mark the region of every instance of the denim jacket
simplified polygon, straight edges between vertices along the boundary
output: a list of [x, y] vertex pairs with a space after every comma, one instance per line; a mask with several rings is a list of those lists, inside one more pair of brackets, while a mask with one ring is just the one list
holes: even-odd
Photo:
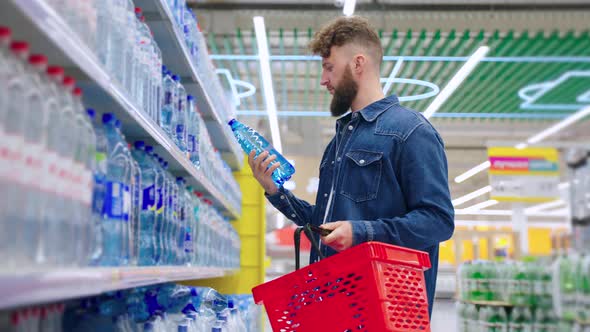
[[[319, 185], [315, 206], [299, 199], [286, 189], [280, 188], [278, 194], [266, 197], [279, 211], [299, 225], [309, 223], [317, 225], [334, 221], [350, 221], [353, 229], [353, 245], [368, 241], [377, 241], [429, 252], [432, 268], [424, 272], [430, 311], [433, 304], [438, 263], [439, 243], [450, 238], [454, 230], [454, 211], [449, 194], [447, 163], [443, 141], [431, 124], [419, 113], [401, 106], [395, 94], [337, 120], [335, 136], [326, 148], [319, 168]], [[321, 245], [321, 251], [327, 256], [337, 253], [329, 247]], [[316, 262], [319, 256], [313, 250], [309, 261]]]

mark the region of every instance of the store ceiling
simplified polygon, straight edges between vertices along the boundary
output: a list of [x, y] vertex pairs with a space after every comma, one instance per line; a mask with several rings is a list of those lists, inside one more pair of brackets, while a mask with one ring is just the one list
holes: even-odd
[[[480, 46], [490, 46], [490, 52], [431, 119], [446, 141], [451, 191], [454, 198], [488, 185], [485, 171], [461, 184], [454, 183], [453, 178], [486, 159], [486, 147], [500, 143], [514, 145], [541, 131], [590, 103], [590, 8], [586, 1], [571, 1], [561, 7], [548, 1], [359, 1], [361, 10], [357, 14], [367, 17], [378, 30], [385, 50], [385, 59], [381, 75], [385, 81], [397, 63], [400, 69], [395, 77], [413, 81], [394, 82], [390, 91], [407, 100], [401, 104], [422, 112], [432, 101], [433, 86], [442, 90], [470, 55]], [[217, 68], [227, 70], [220, 76], [228, 88], [234, 86], [238, 92], [246, 92], [248, 84], [255, 89], [253, 95], [240, 99], [237, 108], [239, 117], [270, 137], [258, 69], [256, 41], [251, 18], [257, 15], [265, 16], [268, 31], [272, 73], [284, 151], [287, 156], [314, 164], [314, 168], [301, 178], [296, 178], [299, 194], [312, 200], [314, 194], [305, 191], [317, 168], [323, 149], [334, 133], [334, 121], [327, 112], [331, 96], [319, 86], [320, 58], [311, 57], [305, 46], [313, 34], [323, 23], [341, 14], [332, 0], [315, 1], [315, 9], [308, 3], [293, 1], [197, 1], [195, 5], [201, 26], [207, 35], [208, 46]], [[547, 139], [548, 144], [565, 146], [572, 142], [590, 142], [590, 121], [580, 122]], [[501, 204], [496, 207], [502, 209], [510, 206]], [[488, 199], [483, 195], [476, 203]], [[399, 6], [399, 11], [387, 6]]]

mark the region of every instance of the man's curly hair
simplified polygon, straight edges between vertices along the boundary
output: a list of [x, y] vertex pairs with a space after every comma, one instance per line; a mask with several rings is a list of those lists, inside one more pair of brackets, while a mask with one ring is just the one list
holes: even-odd
[[381, 64], [383, 53], [383, 49], [378, 35], [374, 29], [366, 19], [356, 16], [351, 17], [340, 17], [332, 21], [320, 29], [309, 43], [309, 48], [313, 54], [317, 54], [324, 58], [329, 57], [332, 46], [342, 46], [348, 44], [355, 44], [366, 49], [374, 59], [377, 64]]

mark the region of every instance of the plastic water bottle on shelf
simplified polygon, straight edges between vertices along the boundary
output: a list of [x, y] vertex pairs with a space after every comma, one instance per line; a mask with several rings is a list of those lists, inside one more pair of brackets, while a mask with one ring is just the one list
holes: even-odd
[[187, 152], [189, 160], [198, 168], [198, 149], [199, 133], [200, 117], [196, 108], [194, 97], [188, 94], [187, 99]]
[[156, 182], [156, 169], [154, 168], [149, 156], [145, 152], [145, 143], [142, 141], [135, 141], [132, 153], [133, 158], [136, 160], [141, 170], [141, 189], [142, 195], [139, 204], [139, 219], [137, 236], [138, 254], [138, 265], [143, 266], [156, 265], [155, 257], [156, 259], [155, 247], [156, 243], [155, 238], [155, 215], [156, 193], [155, 180]]
[[152, 167], [155, 173], [154, 178], [154, 184], [155, 188], [154, 193], [154, 205], [152, 208], [154, 211], [155, 253], [155, 264], [162, 264], [163, 251], [164, 249], [163, 245], [164, 241], [163, 234], [164, 213], [163, 215], [164, 207], [163, 203], [164, 201], [164, 185], [165, 177], [164, 172], [160, 165], [156, 154], [153, 153], [153, 146], [146, 146], [145, 150], [147, 155], [151, 158]]
[[125, 73], [123, 79], [122, 84], [128, 94], [136, 101], [138, 101], [136, 90], [136, 84], [141, 78], [139, 76], [138, 69], [139, 62], [137, 61], [139, 57], [138, 54], [139, 53], [137, 41], [138, 29], [138, 23], [135, 15], [133, 2], [130, 0], [125, 0], [124, 9], [124, 18], [125, 25], [118, 28], [124, 30], [124, 41], [126, 45], [123, 61], [124, 63]]
[[173, 116], [174, 130], [174, 140], [176, 144], [182, 152], [186, 152], [186, 132], [187, 114], [186, 109], [187, 97], [186, 92], [183, 86], [180, 81], [180, 77], [174, 74], [173, 79], [177, 84], [177, 88], [176, 88], [178, 96], [176, 108], [175, 116]]
[[100, 265], [110, 266], [125, 265], [128, 255], [124, 250], [128, 250], [128, 224], [125, 220], [125, 188], [128, 184], [129, 175], [131, 171], [129, 165], [125, 151], [126, 147], [119, 135], [115, 123], [116, 119], [111, 113], [105, 113], [102, 119], [104, 126], [104, 130], [108, 148], [106, 181], [105, 182], [106, 192], [103, 212], [105, 216], [102, 226], [103, 228], [103, 254]]
[[162, 66], [163, 84], [163, 89], [164, 95], [163, 104], [161, 109], [160, 122], [160, 126], [169, 137], [173, 137], [172, 134], [172, 121], [173, 115], [177, 101], [178, 94], [177, 93], [177, 85], [168, 71], [165, 66]]
[[96, 113], [94, 109], [88, 109], [87, 112], [90, 120], [90, 124], [94, 130], [94, 145], [95, 143], [94, 155], [90, 156], [93, 160], [93, 180], [92, 203], [91, 207], [92, 215], [91, 219], [92, 227], [92, 233], [89, 239], [90, 257], [90, 265], [97, 265], [102, 254], [103, 239], [102, 238], [102, 216], [105, 197], [106, 157], [107, 159], [107, 142], [101, 127], [97, 127], [95, 121]]
[[133, 45], [128, 44], [127, 9], [127, 0], [111, 0], [107, 6], [109, 7], [108, 14], [111, 16], [104, 18], [109, 21], [110, 27], [109, 31], [110, 39], [110, 46], [107, 51], [106, 64], [107, 69], [112, 76], [123, 86], [125, 79], [126, 70], [125, 65], [125, 57], [128, 53], [127, 49]]
[[281, 187], [286, 181], [288, 181], [295, 172], [295, 168], [277, 151], [273, 148], [267, 140], [257, 132], [251, 128], [241, 123], [235, 119], [232, 119], [229, 124], [237, 140], [246, 154], [249, 154], [252, 150], [256, 151], [256, 156], [257, 156], [264, 151], [268, 151], [270, 155], [277, 155], [276, 159], [268, 166], [270, 167], [278, 162], [282, 165], [272, 173], [272, 177], [277, 187]]

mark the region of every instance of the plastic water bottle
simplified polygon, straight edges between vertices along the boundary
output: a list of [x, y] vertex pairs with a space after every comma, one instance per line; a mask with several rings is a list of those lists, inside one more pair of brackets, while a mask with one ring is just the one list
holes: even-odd
[[25, 148], [23, 152], [24, 163], [22, 183], [25, 189], [25, 196], [22, 225], [22, 236], [19, 240], [17, 249], [25, 255], [27, 259], [19, 263], [31, 265], [36, 262], [37, 248], [34, 244], [39, 242], [41, 234], [41, 225], [43, 201], [45, 200], [45, 193], [40, 190], [39, 179], [43, 177], [44, 165], [44, 152], [46, 148], [47, 132], [46, 104], [45, 91], [43, 85], [42, 78], [45, 74], [47, 63], [47, 57], [40, 55], [31, 55], [29, 59], [28, 74], [25, 78], [27, 82], [26, 102], [23, 106], [27, 108], [24, 112], [24, 140]]
[[27, 43], [21, 42], [12, 42], [10, 47], [11, 51], [11, 69], [8, 75], [8, 87], [7, 94], [8, 98], [6, 108], [3, 112], [2, 122], [4, 135], [2, 145], [4, 152], [2, 169], [0, 170], [2, 178], [0, 189], [3, 199], [3, 229], [0, 247], [0, 252], [6, 255], [0, 264], [6, 264], [10, 269], [14, 268], [16, 263], [25, 261], [24, 253], [18, 250], [19, 241], [24, 241], [23, 236], [24, 232], [22, 218], [23, 203], [26, 193], [26, 188], [22, 182], [24, 163], [24, 157], [23, 153], [24, 145], [25, 115], [28, 110], [22, 106], [26, 105], [27, 81], [26, 61], [29, 54], [29, 47]]
[[199, 114], [195, 104], [195, 98], [191, 95], [187, 95], [187, 116], [188, 120], [187, 129], [187, 150], [189, 158], [194, 165], [198, 168], [200, 167], [199, 158], [199, 136], [200, 124], [202, 120]]
[[139, 36], [138, 42], [140, 55], [139, 62], [138, 89], [138, 93], [140, 97], [140, 105], [145, 112], [152, 117], [151, 110], [152, 105], [151, 82], [152, 75], [151, 74], [151, 60], [153, 51], [151, 35], [149, 28], [145, 22], [145, 18], [141, 14], [141, 9], [136, 7], [136, 20], [138, 20]]
[[125, 67], [125, 57], [128, 53], [127, 49], [131, 46], [127, 42], [128, 38], [127, 15], [127, 0], [111, 0], [107, 6], [109, 7], [108, 14], [110, 16], [105, 18], [106, 20], [110, 20], [110, 28], [109, 32], [110, 36], [110, 47], [107, 51], [106, 58], [106, 65], [109, 72], [122, 86], [125, 81], [126, 68]]
[[129, 165], [125, 151], [126, 147], [120, 139], [115, 126], [115, 117], [111, 114], [107, 113], [103, 115], [104, 130], [107, 141], [108, 150], [106, 179], [105, 183], [106, 191], [104, 206], [103, 235], [103, 240], [104, 244], [101, 265], [112, 266], [123, 265], [128, 254], [124, 253], [128, 248], [128, 237], [127, 224], [125, 220], [125, 202], [124, 193], [130, 171]]
[[186, 116], [187, 115], [186, 108], [187, 97], [186, 92], [183, 86], [180, 81], [180, 77], [174, 74], [173, 79], [177, 84], [177, 88], [176, 86], [178, 96], [177, 103], [177, 108], [174, 116], [173, 117], [174, 121], [173, 121], [175, 129], [174, 134], [175, 132], [174, 140], [176, 144], [182, 152], [186, 152], [186, 125], [187, 121]]
[[164, 241], [163, 234], [163, 212], [164, 208], [163, 204], [164, 190], [164, 172], [160, 165], [156, 155], [153, 152], [153, 146], [146, 146], [145, 150], [147, 155], [151, 156], [150, 161], [155, 172], [154, 181], [154, 192], [155, 196], [154, 198], [155, 204], [153, 208], [154, 212], [155, 234], [155, 264], [162, 264], [163, 243]]
[[92, 233], [89, 240], [90, 252], [90, 265], [97, 265], [102, 254], [103, 241], [102, 232], [103, 207], [104, 205], [106, 188], [105, 188], [107, 148], [107, 142], [101, 127], [98, 127], [95, 122], [96, 113], [94, 109], [88, 109], [87, 113], [91, 121], [92, 128], [94, 128], [95, 140], [95, 145], [94, 154], [90, 158], [94, 158], [93, 177], [94, 183], [92, 195]]
[[163, 88], [164, 96], [160, 119], [160, 125], [164, 131], [169, 137], [173, 137], [172, 134], [172, 119], [175, 108], [175, 105], [177, 105], [177, 87], [176, 83], [165, 66], [162, 67], [163, 83]]
[[115, 27], [115, 28], [124, 30], [124, 41], [126, 45], [123, 61], [124, 61], [125, 74], [122, 82], [128, 94], [132, 96], [135, 101], [138, 101], [138, 97], [136, 93], [136, 84], [141, 78], [138, 74], [138, 57], [139, 47], [137, 42], [138, 28], [138, 23], [134, 13], [135, 6], [131, 0], [125, 0], [125, 4], [122, 4], [125, 8], [123, 20], [125, 21], [124, 26]]
[[276, 155], [278, 157], [268, 166], [271, 167], [274, 163], [278, 162], [282, 165], [272, 173], [273, 180], [278, 187], [282, 186], [284, 182], [288, 181], [295, 172], [294, 167], [277, 151], [273, 148], [267, 140], [256, 131], [234, 119], [232, 119], [229, 123], [234, 134], [239, 143], [246, 154], [249, 154], [252, 150], [256, 150], [256, 156], [266, 150], [272, 155]]
[[130, 237], [129, 241], [130, 247], [129, 265], [137, 265], [139, 249], [140, 227], [140, 219], [142, 195], [142, 172], [136, 160], [131, 155], [128, 149], [130, 165], [132, 170], [130, 186], [130, 198], [129, 221]]
[[156, 170], [148, 155], [145, 152], [145, 143], [142, 141], [137, 141], [133, 144], [135, 148], [132, 152], [133, 157], [138, 163], [141, 170], [142, 198], [139, 225], [139, 235], [138, 239], [139, 247], [139, 254], [138, 265], [147, 266], [156, 264], [155, 218], [156, 198]]
[[160, 118], [162, 106], [163, 96], [163, 78], [161, 72], [163, 62], [162, 53], [157, 43], [153, 42], [155, 61], [152, 67], [151, 74], [152, 75], [153, 89], [152, 112], [153, 119], [156, 123], [160, 123]]

